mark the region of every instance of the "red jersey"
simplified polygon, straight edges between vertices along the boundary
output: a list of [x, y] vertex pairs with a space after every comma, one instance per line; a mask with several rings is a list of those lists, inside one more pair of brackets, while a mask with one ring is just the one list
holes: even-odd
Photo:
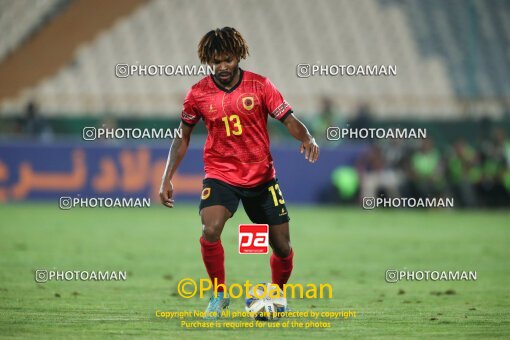
[[195, 125], [200, 119], [204, 120], [208, 131], [208, 135], [204, 148], [204, 158], [205, 178], [213, 178], [221, 180], [235, 186], [251, 188], [275, 178], [275, 171], [272, 157], [270, 153], [270, 144], [267, 126], [268, 115], [282, 122], [292, 111], [290, 105], [285, 101], [280, 93], [268, 79], [252, 72], [240, 70], [240, 80], [235, 86], [228, 90], [216, 84], [211, 75], [204, 78], [194, 85], [186, 95], [181, 116], [183, 123], [190, 126]]

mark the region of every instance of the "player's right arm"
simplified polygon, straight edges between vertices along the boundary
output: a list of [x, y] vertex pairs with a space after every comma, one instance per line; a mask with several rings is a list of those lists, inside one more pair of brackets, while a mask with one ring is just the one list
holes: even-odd
[[182, 132], [182, 138], [177, 138], [172, 142], [166, 163], [165, 171], [161, 180], [161, 187], [159, 190], [159, 197], [164, 206], [170, 208], [174, 208], [174, 198], [173, 200], [174, 187], [172, 184], [172, 179], [188, 148], [191, 132], [196, 123], [200, 120], [201, 115], [197, 107], [193, 93], [193, 89], [190, 89], [184, 99], [184, 103], [181, 114], [181, 124], [179, 127]]
[[164, 173], [162, 179], [160, 190], [160, 199], [163, 205], [172, 208], [174, 204], [172, 179], [180, 163], [186, 154], [189, 144], [190, 136], [194, 126], [201, 118], [201, 114], [197, 107], [193, 93], [193, 87], [187, 94], [184, 100], [183, 109], [181, 113], [181, 123], [179, 128], [182, 130], [182, 138], [175, 138], [170, 148]]
[[180, 127], [179, 127], [182, 131], [182, 138], [177, 138], [173, 140], [169, 152], [165, 169], [163, 176], [159, 194], [160, 196], [161, 203], [167, 207], [172, 208], [174, 204], [172, 179], [174, 174], [187, 151], [193, 126], [189, 126], [181, 122]]

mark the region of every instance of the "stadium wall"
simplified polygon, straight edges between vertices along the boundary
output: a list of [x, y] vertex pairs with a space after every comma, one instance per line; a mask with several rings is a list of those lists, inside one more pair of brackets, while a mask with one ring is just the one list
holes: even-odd
[[[62, 196], [79, 197], [152, 197], [152, 205], [157, 205], [159, 187], [168, 152], [168, 146], [98, 144], [76, 143], [59, 143], [43, 144], [30, 142], [0, 143], [0, 202], [13, 202], [31, 200], [57, 200]], [[272, 152], [276, 166], [277, 173], [286, 201], [290, 203], [317, 203], [331, 187], [330, 178], [333, 169], [342, 165], [352, 165], [366, 146], [362, 144], [355, 145], [341, 145], [333, 149], [322, 149], [321, 154], [321, 161], [314, 164], [308, 163], [298, 151], [298, 147], [273, 147]], [[174, 178], [175, 196], [178, 202], [198, 202], [202, 186], [203, 172], [202, 149], [191, 147]]]

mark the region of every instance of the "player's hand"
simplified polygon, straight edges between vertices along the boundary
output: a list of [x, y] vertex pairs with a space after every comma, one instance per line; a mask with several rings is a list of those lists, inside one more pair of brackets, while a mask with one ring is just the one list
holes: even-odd
[[173, 185], [171, 181], [169, 180], [163, 179], [160, 190], [159, 194], [160, 198], [162, 204], [169, 208], [173, 208], [174, 204], [174, 199], [172, 199], [173, 193]]
[[316, 142], [314, 138], [312, 138], [307, 141], [302, 143], [300, 149], [300, 151], [301, 155], [304, 151], [305, 153], [305, 159], [309, 160], [310, 164], [316, 162], [319, 156], [319, 147]]

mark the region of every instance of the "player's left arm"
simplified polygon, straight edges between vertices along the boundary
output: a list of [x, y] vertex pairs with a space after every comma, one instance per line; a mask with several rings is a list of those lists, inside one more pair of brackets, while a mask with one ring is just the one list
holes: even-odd
[[283, 123], [293, 137], [301, 142], [300, 151], [301, 153], [305, 152], [305, 157], [309, 162], [313, 163], [317, 161], [319, 156], [319, 147], [315, 141], [313, 137], [309, 132], [305, 125], [291, 113], [284, 119]]

